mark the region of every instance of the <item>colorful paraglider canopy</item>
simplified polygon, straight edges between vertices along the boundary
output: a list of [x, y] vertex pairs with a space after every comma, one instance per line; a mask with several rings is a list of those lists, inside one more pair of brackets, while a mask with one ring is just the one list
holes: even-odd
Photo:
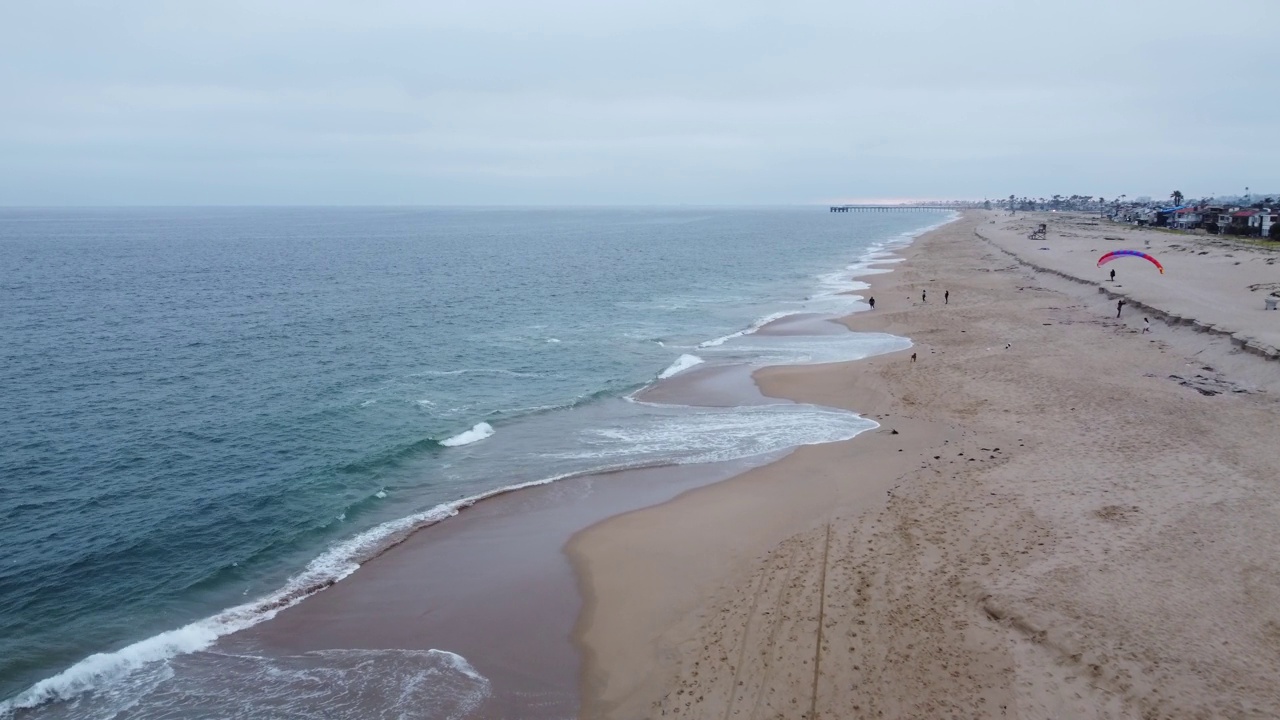
[[1147, 260], [1156, 266], [1161, 274], [1164, 274], [1164, 269], [1160, 262], [1150, 255], [1141, 251], [1131, 250], [1119, 250], [1105, 253], [1098, 261], [1098, 268], [1104, 264], [1119, 257], [1130, 256], [1142, 258]]

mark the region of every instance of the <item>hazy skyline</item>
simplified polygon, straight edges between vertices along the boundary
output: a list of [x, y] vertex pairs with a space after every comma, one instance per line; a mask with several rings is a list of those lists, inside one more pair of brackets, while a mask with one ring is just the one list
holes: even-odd
[[1019, 0], [864, 2], [467, 2], [227, 2], [203, 5], [152, 2], [80, 3], [12, 3], [0, 28], [0, 205], [125, 204], [708, 204], [812, 203], [865, 198], [936, 198], [1065, 194], [1166, 196], [1177, 188], [1190, 197], [1280, 189], [1278, 72], [1280, 44], [1270, 32], [1280, 19], [1277, 0], [1030, 2]]

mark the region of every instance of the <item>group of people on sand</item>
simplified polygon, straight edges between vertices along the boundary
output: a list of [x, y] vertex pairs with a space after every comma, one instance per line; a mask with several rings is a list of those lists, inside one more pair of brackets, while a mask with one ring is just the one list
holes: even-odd
[[[871, 310], [875, 310], [876, 302], [874, 296], [869, 296], [868, 301]], [[950, 294], [949, 290], [944, 290], [944, 305], [949, 305], [949, 298]], [[927, 303], [927, 290], [922, 290], [921, 299], [922, 303]], [[913, 352], [910, 358], [912, 363], [917, 361], [917, 353]]]
[[[875, 310], [876, 302], [874, 296], [868, 297], [868, 303], [871, 310]], [[927, 290], [922, 290], [922, 294], [921, 299], [922, 303], [927, 303]], [[949, 304], [949, 289], [944, 292], [944, 304]]]
[[[1144, 317], [1142, 334], [1146, 334], [1151, 332], [1151, 328], [1149, 318]], [[1116, 319], [1120, 318], [1123, 307], [1127, 303], [1121, 298], [1117, 303], [1117, 312]], [[874, 296], [870, 296], [867, 300], [871, 310], [875, 310], [876, 302]], [[927, 303], [927, 289], [921, 291], [921, 303]], [[944, 305], [949, 305], [949, 289], [944, 292]], [[1110, 273], [1110, 278], [1114, 283], [1116, 273], [1113, 268]], [[917, 354], [913, 352], [911, 356], [911, 361], [916, 362], [917, 358]]]

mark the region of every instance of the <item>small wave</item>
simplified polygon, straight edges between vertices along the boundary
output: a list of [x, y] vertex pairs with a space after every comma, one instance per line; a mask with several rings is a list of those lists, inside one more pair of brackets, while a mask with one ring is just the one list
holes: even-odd
[[54, 676], [41, 681], [9, 700], [0, 702], [0, 717], [16, 710], [34, 708], [51, 702], [68, 701], [89, 692], [120, 683], [144, 668], [153, 668], [175, 657], [207, 650], [220, 637], [243, 630], [268, 620], [305, 599], [336, 584], [355, 572], [362, 563], [402, 541], [415, 531], [454, 516], [462, 510], [488, 498], [565, 479], [570, 473], [504, 487], [435, 506], [425, 511], [381, 524], [335, 545], [308, 564], [306, 568], [273, 593], [189, 624], [139, 641], [113, 652], [91, 655]]
[[532, 378], [541, 377], [541, 374], [510, 370], [501, 368], [467, 368], [454, 370], [427, 370], [409, 374], [408, 377], [447, 377], [471, 374], [486, 375], [496, 375], [523, 378]]
[[499, 408], [485, 412], [484, 417], [501, 419], [505, 420], [513, 418], [539, 414], [557, 410], [569, 409], [605, 398], [615, 397], [620, 389], [613, 387], [607, 387], [594, 391], [580, 394], [565, 402], [507, 408]]
[[545, 343], [556, 344], [557, 344], [562, 342], [557, 338], [547, 338]]
[[715, 347], [719, 346], [732, 339], [755, 333], [769, 323], [787, 316], [798, 314], [798, 311], [785, 311], [774, 313], [759, 319], [754, 322], [748, 327], [742, 330], [717, 338], [700, 343], [697, 347], [702, 348]]
[[659, 379], [666, 379], [697, 365], [703, 363], [703, 359], [695, 355], [687, 354], [682, 354], [677, 360], [659, 374]]
[[564, 409], [570, 408], [578, 404], [578, 399], [576, 398], [567, 402], [511, 408], [501, 408], [489, 411], [485, 416], [494, 417], [499, 417], [520, 416], [541, 413], [553, 410]]
[[472, 427], [471, 429], [458, 434], [440, 442], [440, 445], [447, 447], [456, 447], [471, 444], [492, 436], [495, 432], [492, 426], [486, 422], [481, 422]]

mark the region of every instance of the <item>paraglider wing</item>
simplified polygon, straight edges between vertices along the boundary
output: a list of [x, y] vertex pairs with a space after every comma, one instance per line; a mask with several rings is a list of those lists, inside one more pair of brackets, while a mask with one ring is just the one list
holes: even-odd
[[1135, 257], [1139, 257], [1147, 260], [1156, 266], [1161, 274], [1164, 274], [1164, 269], [1160, 262], [1150, 255], [1141, 251], [1131, 250], [1119, 250], [1105, 253], [1098, 261], [1098, 268], [1106, 263], [1119, 257], [1131, 256]]

